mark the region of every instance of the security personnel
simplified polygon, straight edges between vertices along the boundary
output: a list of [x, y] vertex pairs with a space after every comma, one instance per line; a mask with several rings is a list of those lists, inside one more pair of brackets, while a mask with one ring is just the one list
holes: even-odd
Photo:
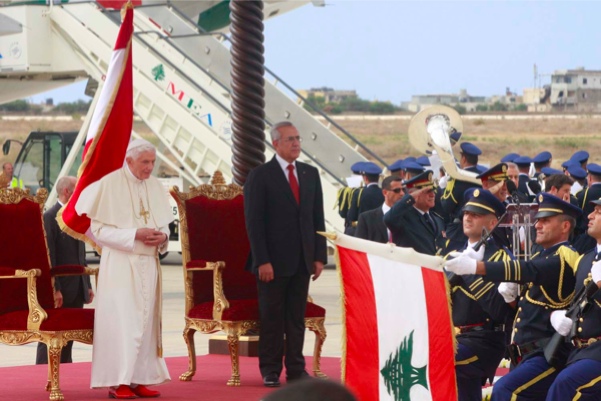
[[543, 151], [535, 156], [532, 160], [534, 164], [535, 169], [534, 178], [538, 178], [538, 176], [542, 173], [541, 169], [545, 167], [549, 167], [551, 163], [552, 159], [552, 155], [551, 153], [547, 151]]
[[405, 182], [406, 195], [397, 202], [384, 216], [384, 221], [391, 233], [393, 242], [398, 246], [412, 248], [418, 252], [435, 256], [440, 250], [444, 242], [442, 235], [444, 229], [442, 219], [429, 211], [434, 207], [435, 197], [435, 185], [433, 181], [433, 174], [431, 170], [427, 170], [419, 175]]
[[362, 167], [362, 176], [365, 187], [358, 191], [354, 191], [350, 204], [347, 219], [351, 225], [345, 228], [345, 234], [354, 235], [356, 228], [359, 215], [363, 212], [380, 207], [384, 201], [384, 197], [378, 183], [380, 174], [382, 173], [382, 169], [372, 162], [365, 162]]
[[[551, 322], [556, 330], [561, 334], [565, 336], [569, 334], [574, 324], [576, 325], [575, 337], [571, 339], [575, 348], [569, 355], [567, 367], [558, 375], [550, 389], [546, 399], [550, 401], [555, 400], [598, 399], [601, 391], [601, 291], [597, 291], [589, 305], [575, 322], [565, 316], [565, 310], [553, 311], [551, 318]], [[588, 228], [588, 234], [596, 240], [596, 247], [583, 256], [578, 262], [576, 272], [576, 294], [591, 279], [601, 287], [601, 199], [590, 201], [595, 207], [588, 217], [590, 224]]]
[[[494, 282], [526, 283], [525, 293], [518, 300], [513, 342], [509, 349], [515, 368], [496, 382], [493, 388], [491, 401], [528, 400], [544, 400], [550, 386], [558, 373], [557, 368], [549, 365], [544, 355], [544, 348], [555, 332], [550, 320], [551, 314], [554, 310], [564, 309], [569, 305], [574, 293], [576, 262], [580, 255], [568, 245], [568, 238], [574, 227], [576, 218], [581, 215], [582, 210], [550, 194], [542, 193], [537, 196], [539, 207], [536, 216], [537, 243], [542, 246], [543, 251], [534, 255], [530, 261], [491, 262], [476, 261], [467, 251], [457, 258], [447, 261], [445, 266], [447, 270], [456, 274], [479, 274]], [[517, 295], [517, 284], [510, 284], [505, 291], [500, 291], [506, 302], [512, 302]], [[567, 343], [563, 343], [559, 350], [558, 359], [564, 363], [571, 348]]]
[[[463, 233], [461, 219], [461, 214], [464, 203], [463, 195], [467, 189], [480, 186], [473, 183], [459, 180], [452, 178], [449, 181], [441, 198], [441, 208], [445, 214], [444, 218], [447, 223], [445, 230], [447, 241], [445, 253], [461, 248], [467, 239]], [[474, 173], [479, 174], [477, 169], [478, 157], [482, 152], [478, 147], [468, 142], [464, 142], [460, 144], [461, 153], [460, 162], [460, 168]]]
[[[482, 182], [482, 188], [488, 191], [492, 194], [502, 203], [506, 204], [509, 195], [507, 187], [508, 176], [507, 173], [507, 163], [499, 163], [477, 176]], [[498, 245], [511, 249], [512, 243], [512, 232], [510, 227], [497, 227], [492, 235]]]
[[[461, 401], [482, 401], [482, 387], [488, 378], [491, 384], [497, 368], [505, 352], [505, 324], [513, 314], [513, 310], [505, 301], [497, 290], [498, 284], [483, 280], [480, 275], [463, 275], [460, 280], [449, 280], [453, 285], [451, 289], [453, 322], [456, 328], [458, 346], [455, 360], [459, 399]], [[493, 194], [485, 189], [467, 189], [465, 196], [467, 201], [463, 209], [463, 230], [468, 239], [464, 249], [473, 247], [481, 240], [483, 229], [490, 231], [505, 212], [505, 205]], [[511, 253], [505, 248], [500, 246], [490, 237], [484, 244], [483, 260], [494, 262], [498, 261], [506, 262], [512, 259]]]

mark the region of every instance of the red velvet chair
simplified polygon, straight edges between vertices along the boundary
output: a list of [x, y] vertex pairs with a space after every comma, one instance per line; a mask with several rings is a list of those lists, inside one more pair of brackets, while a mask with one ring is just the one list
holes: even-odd
[[94, 309], [82, 309], [54, 308], [52, 276], [67, 274], [96, 274], [97, 269], [89, 269], [82, 266], [70, 266], [58, 267], [51, 270], [43, 222], [42, 211], [47, 195], [46, 189], [39, 190], [37, 196], [29, 195], [29, 192], [18, 189], [0, 189], [0, 243], [2, 247], [0, 254], [0, 343], [11, 345], [20, 345], [33, 342], [44, 342], [48, 348], [48, 381], [45, 389], [50, 392], [50, 400], [64, 400], [59, 384], [60, 353], [69, 340], [92, 344], [93, 335]]
[[[182, 194], [176, 186], [170, 190], [178, 205], [185, 285], [185, 322], [184, 337], [189, 351], [189, 369], [179, 377], [183, 381], [190, 381], [196, 372], [196, 357], [193, 337], [195, 332], [209, 333], [224, 331], [227, 337], [233, 373], [227, 383], [230, 387], [240, 385], [238, 346], [240, 336], [251, 330], [259, 329], [259, 317], [256, 281], [254, 275], [244, 269], [250, 248], [245, 227], [242, 187], [232, 184], [226, 185], [221, 173], [217, 170], [210, 185], [202, 185]], [[316, 377], [325, 377], [320, 368], [321, 349], [326, 337], [325, 326], [325, 309], [309, 301], [304, 325], [316, 334], [313, 364], [313, 371]]]

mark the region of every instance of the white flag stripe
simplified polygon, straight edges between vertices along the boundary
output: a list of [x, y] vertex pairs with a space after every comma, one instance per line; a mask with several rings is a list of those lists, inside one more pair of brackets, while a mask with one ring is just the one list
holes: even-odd
[[407, 248], [397, 247], [392, 244], [383, 244], [372, 241], [365, 240], [346, 235], [339, 235], [336, 240], [336, 244], [346, 248], [360, 250], [368, 254], [380, 256], [384, 258], [404, 263], [409, 263], [420, 266], [430, 268], [437, 271], [441, 271], [444, 264], [444, 259], [438, 256], [433, 256], [419, 253], [411, 248]]
[[[112, 52], [110, 63], [97, 105], [94, 111], [86, 139], [86, 144], [97, 135], [101, 124], [105, 120], [104, 111], [110, 111], [109, 103], [115, 99], [113, 99], [114, 91], [118, 88], [121, 77], [121, 73], [115, 73], [112, 71], [121, 71], [128, 55], [127, 49], [119, 49]], [[113, 88], [113, 90], [105, 90], [104, 88]]]
[[[373, 281], [377, 313], [380, 369], [384, 366], [391, 354], [395, 354], [401, 344], [413, 332], [413, 350], [411, 365], [415, 367], [427, 366], [429, 362], [428, 322], [422, 274], [420, 266], [400, 262], [374, 255], [367, 254]], [[411, 388], [411, 401], [431, 401], [432, 397], [429, 390], [418, 384]], [[394, 401], [394, 397], [388, 393], [382, 375], [380, 375], [380, 401], [389, 400]], [[428, 388], [432, 387], [428, 380]]]

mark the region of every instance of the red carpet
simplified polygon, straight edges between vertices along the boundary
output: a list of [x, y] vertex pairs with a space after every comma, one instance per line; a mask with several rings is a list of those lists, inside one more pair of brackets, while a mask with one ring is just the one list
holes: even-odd
[[[160, 386], [152, 387], [161, 391], [162, 395], [158, 400], [170, 401], [175, 400], [238, 401], [257, 401], [273, 390], [264, 387], [258, 368], [258, 358], [240, 357], [240, 369], [242, 385], [238, 387], [227, 387], [226, 383], [230, 376], [231, 370], [229, 356], [216, 355], [197, 356], [197, 372], [191, 382], [180, 382], [178, 376], [187, 370], [187, 357], [166, 358], [172, 381]], [[44, 391], [47, 375], [47, 367], [38, 365], [0, 368], [0, 400], [23, 401], [39, 401], [48, 400], [48, 392]], [[94, 390], [89, 388], [91, 363], [61, 364], [61, 388], [66, 401], [108, 400], [106, 389]], [[340, 359], [324, 357], [322, 361], [322, 371], [335, 381], [340, 379]], [[307, 368], [311, 367], [312, 358], [306, 357]], [[282, 386], [286, 379], [282, 376]]]

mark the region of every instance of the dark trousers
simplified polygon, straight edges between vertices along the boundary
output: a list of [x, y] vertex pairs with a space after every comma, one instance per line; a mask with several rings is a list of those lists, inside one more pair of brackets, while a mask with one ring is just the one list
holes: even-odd
[[265, 283], [257, 279], [260, 320], [259, 357], [259, 367], [263, 377], [273, 373], [279, 376], [282, 370], [282, 362], [284, 358], [287, 378], [298, 376], [305, 371], [305, 360], [303, 354], [305, 327], [304, 321], [310, 276], [303, 265], [298, 267], [297, 273], [289, 277], [275, 277], [272, 281]]
[[[459, 401], [482, 401], [482, 386], [487, 374], [481, 364], [477, 356], [469, 347], [459, 343], [455, 358], [456, 362], [456, 372]], [[471, 360], [475, 357], [475, 360]]]
[[551, 385], [558, 374], [557, 370], [549, 365], [542, 354], [527, 359], [522, 362], [514, 369], [497, 381], [494, 385], [491, 401], [521, 401], [525, 400], [532, 401], [544, 401]]
[[567, 366], [556, 378], [547, 395], [546, 401], [576, 400], [575, 399], [584, 401], [601, 400], [601, 362], [590, 359], [581, 359]]
[[[46, 344], [39, 342], [38, 344], [36, 356], [36, 364], [48, 364], [48, 350]], [[61, 352], [60, 363], [72, 363], [72, 351], [73, 341], [69, 341], [62, 349]], [[62, 308], [83, 308], [84, 304], [84, 299], [82, 291], [81, 286], [80, 286], [78, 294], [74, 300], [68, 304], [63, 304]]]

